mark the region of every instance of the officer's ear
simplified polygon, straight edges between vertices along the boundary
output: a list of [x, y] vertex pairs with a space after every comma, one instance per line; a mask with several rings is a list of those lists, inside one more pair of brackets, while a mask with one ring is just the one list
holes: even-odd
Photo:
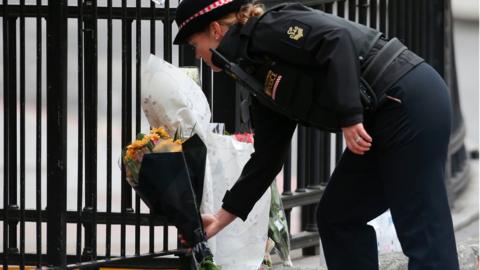
[[209, 28], [209, 34], [215, 41], [219, 41], [223, 36], [224, 32], [223, 34], [222, 28], [219, 22], [215, 21], [214, 21], [210, 23]]

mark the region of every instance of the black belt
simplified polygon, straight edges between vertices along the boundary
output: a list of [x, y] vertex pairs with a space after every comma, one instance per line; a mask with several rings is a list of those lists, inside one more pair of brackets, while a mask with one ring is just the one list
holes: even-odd
[[393, 38], [382, 47], [364, 70], [362, 74], [363, 78], [374, 88], [379, 79], [383, 74], [390, 64], [402, 53], [408, 48], [400, 42], [397, 38]]
[[374, 96], [370, 97], [373, 103], [368, 109], [374, 108], [383, 100], [385, 92], [388, 89], [410, 70], [424, 61], [423, 59], [411, 51], [396, 38], [391, 39], [390, 41], [380, 38], [376, 43], [372, 49], [372, 54], [368, 56], [364, 63], [365, 67], [362, 68], [362, 86], [365, 93], [373, 92]]

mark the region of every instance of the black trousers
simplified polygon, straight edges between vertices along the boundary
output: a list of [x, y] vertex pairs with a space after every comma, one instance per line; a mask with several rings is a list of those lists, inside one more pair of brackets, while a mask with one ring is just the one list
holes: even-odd
[[389, 209], [404, 253], [409, 259], [409, 270], [459, 270], [453, 227], [444, 182], [444, 172], [451, 127], [451, 105], [447, 87], [435, 70], [427, 64], [420, 64], [401, 79], [386, 93], [392, 98], [387, 98], [374, 114], [365, 121], [366, 128], [373, 139], [373, 147], [364, 155], [355, 155], [347, 149], [344, 153], [332, 176], [318, 207], [318, 227], [328, 268], [332, 270], [348, 270], [379, 269], [375, 230], [366, 223]]

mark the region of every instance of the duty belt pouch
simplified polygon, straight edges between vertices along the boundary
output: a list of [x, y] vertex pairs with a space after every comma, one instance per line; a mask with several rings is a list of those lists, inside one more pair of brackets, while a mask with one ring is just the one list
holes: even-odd
[[362, 104], [365, 110], [365, 112], [369, 113], [375, 111], [378, 105], [377, 97], [375, 93], [368, 82], [362, 77], [360, 77], [360, 95]]
[[271, 98], [275, 104], [290, 112], [294, 118], [301, 119], [307, 119], [311, 107], [314, 88], [314, 82], [311, 76], [305, 73], [305, 71], [290, 65], [284, 64], [274, 61], [268, 63], [262, 68], [257, 71], [264, 79], [264, 90], [267, 96]]

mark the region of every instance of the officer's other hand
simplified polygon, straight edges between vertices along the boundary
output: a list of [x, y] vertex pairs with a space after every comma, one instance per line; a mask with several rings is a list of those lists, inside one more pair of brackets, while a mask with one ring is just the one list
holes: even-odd
[[[210, 214], [202, 214], [201, 216], [204, 229], [207, 236], [207, 239], [211, 237], [219, 231], [219, 221], [216, 215]], [[191, 247], [191, 243], [190, 243], [184, 238], [182, 234], [178, 234], [178, 237], [181, 244], [186, 247]], [[188, 249], [191, 250], [191, 248]]]
[[[236, 216], [221, 208], [216, 214], [202, 214], [201, 216], [203, 225], [207, 238], [207, 239], [211, 238], [236, 219]], [[191, 244], [184, 238], [182, 234], [178, 234], [178, 238], [181, 244], [185, 247], [191, 252]]]
[[370, 150], [372, 143], [372, 139], [365, 129], [362, 123], [342, 128], [344, 136], [348, 149], [354, 153], [362, 156], [365, 152]]
[[214, 236], [215, 235], [228, 225], [235, 220], [236, 216], [221, 208], [218, 212], [213, 215], [214, 214], [202, 214], [202, 219], [204, 228], [208, 239]]

